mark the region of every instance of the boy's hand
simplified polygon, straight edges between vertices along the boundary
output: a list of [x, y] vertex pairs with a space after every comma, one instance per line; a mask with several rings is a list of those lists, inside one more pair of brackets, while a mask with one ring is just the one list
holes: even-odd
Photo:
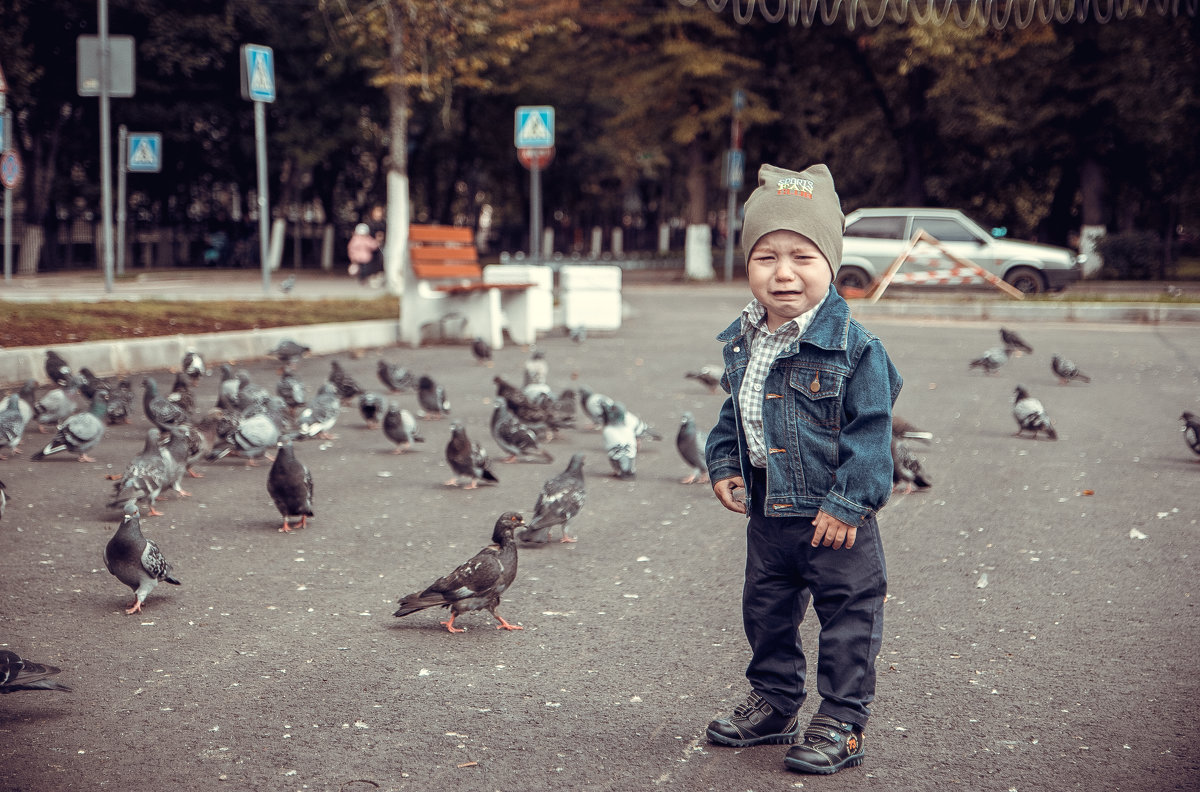
[[[744, 498], [745, 482], [741, 476], [735, 476], [714, 482], [713, 489], [716, 496], [722, 505], [728, 510], [745, 515], [747, 510]], [[741, 491], [741, 497], [736, 497], [737, 491]]]
[[823, 545], [836, 550], [844, 547], [848, 549], [853, 547], [856, 537], [856, 527], [841, 521], [820, 510], [812, 523], [815, 527], [814, 536], [811, 543], [813, 547]]

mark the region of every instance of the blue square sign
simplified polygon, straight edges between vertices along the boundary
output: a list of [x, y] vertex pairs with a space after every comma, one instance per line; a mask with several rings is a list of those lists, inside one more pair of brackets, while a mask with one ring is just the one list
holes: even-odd
[[128, 172], [160, 172], [162, 167], [162, 143], [161, 134], [155, 133], [130, 133], [128, 137], [127, 168]]
[[523, 106], [517, 108], [515, 122], [515, 144], [517, 148], [550, 148], [555, 145], [554, 122], [554, 108], [550, 106]]
[[276, 97], [276, 91], [273, 64], [273, 51], [270, 47], [248, 44], [241, 47], [241, 83], [243, 98], [259, 102], [273, 102]]

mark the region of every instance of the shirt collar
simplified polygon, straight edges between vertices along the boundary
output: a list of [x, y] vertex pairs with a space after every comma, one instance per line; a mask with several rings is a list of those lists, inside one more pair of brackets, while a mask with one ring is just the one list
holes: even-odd
[[[756, 298], [752, 298], [742, 311], [742, 321], [741, 328], [743, 335], [751, 329], [763, 333], [769, 333], [766, 327], [766, 310]], [[815, 306], [803, 314], [782, 324], [775, 330], [775, 334], [788, 330], [788, 325], [795, 325], [795, 337], [799, 337], [825, 302], [828, 296], [828, 291]]]

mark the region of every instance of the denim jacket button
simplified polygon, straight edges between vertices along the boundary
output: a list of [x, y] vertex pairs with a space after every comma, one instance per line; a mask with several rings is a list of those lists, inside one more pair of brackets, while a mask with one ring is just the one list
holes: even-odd
[[731, 350], [734, 352], [740, 352], [740, 347], [736, 346]]

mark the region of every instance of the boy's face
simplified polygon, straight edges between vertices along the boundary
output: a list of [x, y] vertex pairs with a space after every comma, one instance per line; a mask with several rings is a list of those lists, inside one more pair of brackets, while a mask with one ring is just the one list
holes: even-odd
[[768, 327], [772, 332], [785, 322], [801, 315], [814, 307], [827, 293], [832, 281], [831, 266], [815, 244], [805, 236], [789, 230], [777, 230], [763, 236], [755, 245], [750, 254], [747, 266], [749, 283], [753, 296], [765, 307]]

